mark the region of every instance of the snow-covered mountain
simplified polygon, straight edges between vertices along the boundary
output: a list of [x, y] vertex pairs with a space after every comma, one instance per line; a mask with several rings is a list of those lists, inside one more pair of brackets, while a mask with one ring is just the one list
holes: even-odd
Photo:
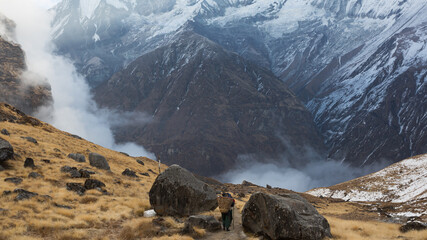
[[330, 149], [330, 157], [360, 165], [366, 165], [381, 159], [396, 161], [413, 155], [427, 152], [427, 107], [425, 79], [426, 75], [426, 43], [427, 3], [423, 0], [159, 0], [155, 1], [147, 0], [64, 0], [53, 9], [55, 13], [53, 36], [58, 47], [58, 53], [69, 56], [93, 87], [106, 81], [116, 72], [124, 68], [138, 57], [160, 47], [168, 45], [173, 37], [188, 21], [192, 22], [195, 32], [261, 66], [269, 69], [282, 80], [305, 102]]
[[427, 155], [420, 155], [396, 163], [378, 172], [327, 188], [319, 188], [308, 191], [309, 194], [320, 197], [327, 197], [343, 199], [347, 201], [397, 203], [401, 204], [395, 209], [398, 216], [415, 216], [427, 218], [427, 211], [426, 207], [427, 195]]

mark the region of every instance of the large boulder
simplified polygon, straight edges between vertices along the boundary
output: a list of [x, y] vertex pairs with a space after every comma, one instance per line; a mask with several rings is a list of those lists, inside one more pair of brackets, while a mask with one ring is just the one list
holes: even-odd
[[288, 239], [319, 240], [325, 237], [331, 237], [330, 228], [329, 224], [325, 218], [319, 214], [315, 208], [310, 203], [300, 196], [296, 194], [283, 194], [279, 196], [259, 192], [252, 195], [248, 202], [245, 205], [242, 214], [242, 225], [247, 230], [267, 237], [271, 239]]
[[95, 167], [99, 169], [110, 170], [110, 167], [107, 161], [104, 156], [101, 155], [97, 153], [90, 153], [89, 155], [89, 159], [90, 165]]
[[2, 138], [0, 138], [0, 163], [4, 161], [8, 160], [12, 158], [14, 153], [12, 145], [7, 141]]
[[217, 198], [215, 190], [205, 183], [197, 179], [193, 174], [177, 165], [172, 165], [157, 177], [149, 193], [150, 203], [158, 215], [185, 216], [194, 215], [201, 212], [213, 210], [217, 207]]

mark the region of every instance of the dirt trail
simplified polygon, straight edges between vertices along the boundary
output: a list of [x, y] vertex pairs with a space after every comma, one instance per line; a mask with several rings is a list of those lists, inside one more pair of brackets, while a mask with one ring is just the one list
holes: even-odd
[[203, 239], [214, 240], [220, 240], [218, 239], [225, 240], [248, 239], [246, 235], [244, 234], [242, 224], [242, 218], [239, 209], [235, 208], [234, 209], [234, 214], [233, 212], [234, 222], [231, 226], [229, 231], [220, 230], [220, 231], [212, 233], [207, 233], [205, 238]]

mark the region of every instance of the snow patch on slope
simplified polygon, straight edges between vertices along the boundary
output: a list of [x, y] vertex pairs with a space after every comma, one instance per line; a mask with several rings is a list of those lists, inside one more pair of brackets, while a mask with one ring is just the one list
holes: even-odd
[[324, 197], [339, 198], [347, 201], [388, 202], [400, 203], [419, 200], [425, 198], [427, 194], [427, 155], [423, 155], [401, 161], [386, 168], [378, 172], [338, 185], [327, 188], [320, 188], [308, 191], [309, 194], [320, 197]]
[[80, 0], [80, 10], [81, 18], [87, 17], [85, 18], [91, 19], [95, 11], [98, 7], [101, 1], [102, 0]]

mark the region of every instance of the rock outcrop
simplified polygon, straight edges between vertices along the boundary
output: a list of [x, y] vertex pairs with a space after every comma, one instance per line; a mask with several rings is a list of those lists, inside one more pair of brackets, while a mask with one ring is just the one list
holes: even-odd
[[329, 224], [325, 218], [319, 214], [315, 208], [303, 198], [296, 194], [284, 194], [280, 196], [263, 193], [258, 192], [252, 195], [248, 202], [245, 205], [242, 214], [242, 223], [244, 228], [254, 233], [266, 236], [272, 239], [293, 239], [320, 240], [326, 237], [331, 237]]
[[7, 141], [0, 137], [0, 163], [1, 163], [12, 158], [13, 158], [14, 152], [12, 145]]
[[[38, 107], [49, 104], [52, 100], [50, 85], [43, 80], [40, 80], [40, 84], [24, 84], [22, 80], [22, 75], [26, 70], [25, 55], [20, 46], [11, 42], [7, 41], [4, 37], [0, 36], [0, 102], [6, 102], [15, 106], [27, 113], [33, 113]], [[32, 81], [36, 82], [35, 78], [40, 79], [40, 76], [31, 76], [27, 76]], [[13, 31], [14, 26], [11, 26], [11, 30]]]
[[110, 170], [110, 167], [105, 157], [97, 153], [90, 153], [89, 156], [89, 161], [90, 165], [95, 167], [99, 169]]
[[150, 203], [158, 215], [185, 216], [193, 215], [205, 211], [214, 210], [217, 206], [217, 198], [215, 190], [205, 183], [197, 179], [193, 174], [177, 165], [172, 165], [157, 177], [149, 193]]

